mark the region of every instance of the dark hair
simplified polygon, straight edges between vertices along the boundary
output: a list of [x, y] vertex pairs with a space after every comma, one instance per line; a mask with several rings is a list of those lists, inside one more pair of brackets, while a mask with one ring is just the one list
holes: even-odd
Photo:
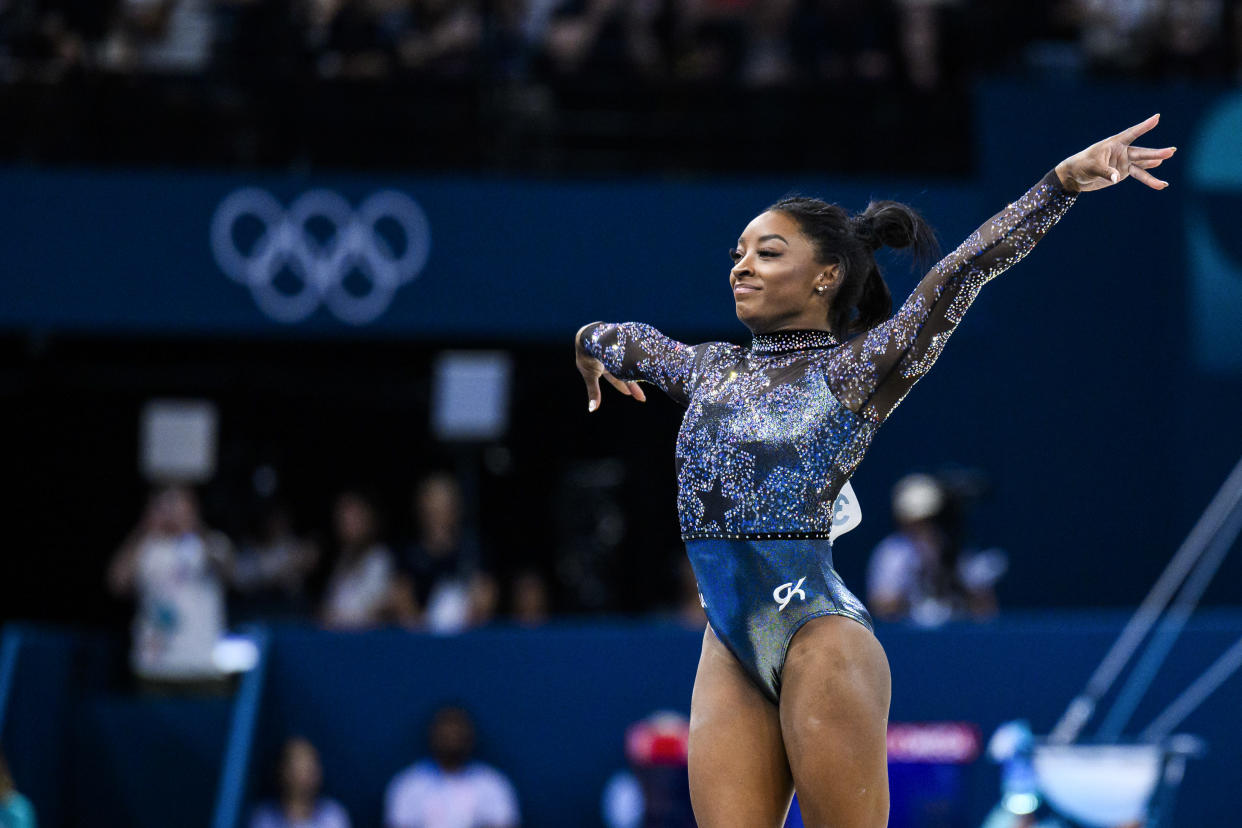
[[829, 322], [832, 332], [840, 339], [873, 328], [888, 319], [892, 310], [892, 296], [873, 254], [880, 247], [911, 248], [917, 261], [925, 263], [931, 260], [938, 248], [934, 233], [919, 213], [907, 205], [892, 201], [872, 201], [862, 213], [852, 216], [843, 208], [816, 198], [793, 196], [782, 199], [767, 209], [784, 213], [797, 221], [801, 230], [811, 241], [818, 261], [838, 265], [842, 280], [831, 306]]

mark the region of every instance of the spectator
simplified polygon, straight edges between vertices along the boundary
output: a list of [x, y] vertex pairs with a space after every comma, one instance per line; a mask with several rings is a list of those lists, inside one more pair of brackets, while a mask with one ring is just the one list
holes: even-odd
[[0, 825], [4, 828], [37, 828], [36, 816], [32, 805], [28, 799], [17, 791], [13, 780], [10, 774], [4, 755], [0, 752]]
[[1163, 46], [1161, 76], [1203, 78], [1222, 77], [1226, 75], [1229, 67], [1228, 39], [1226, 35], [1228, 17], [1223, 0], [1183, 0], [1166, 6], [1163, 24], [1160, 28]]
[[271, 77], [277, 74], [291, 74], [301, 67], [309, 12], [303, 0], [214, 0], [215, 36], [213, 42], [213, 63], [233, 77]]
[[271, 504], [262, 517], [257, 536], [249, 542], [242, 544], [235, 561], [232, 584], [240, 597], [234, 615], [259, 620], [291, 619], [309, 616], [307, 581], [318, 564], [320, 556], [317, 545], [294, 534], [291, 516], [281, 504]]
[[679, 41], [677, 74], [686, 78], [739, 78], [746, 83], [757, 86], [785, 83], [793, 79], [794, 66], [790, 41], [792, 17], [798, 5], [794, 0], [697, 0], [691, 3], [679, 4], [676, 9]]
[[1077, 0], [1077, 13], [1080, 24], [1081, 48], [1091, 66], [1102, 73], [1140, 75], [1150, 69], [1160, 36], [1161, 0]]
[[913, 474], [903, 478], [894, 486], [892, 509], [897, 531], [885, 538], [873, 552], [868, 571], [868, 607], [875, 617], [886, 620], [908, 618], [922, 625], [933, 626], [962, 615], [985, 617], [996, 613], [996, 602], [993, 586], [1005, 569], [1003, 555], [995, 550], [965, 555], [960, 554], [960, 534], [952, 529], [955, 507], [951, 500], [951, 494], [942, 482], [929, 475]]
[[338, 558], [327, 587], [322, 613], [323, 622], [329, 627], [358, 629], [375, 626], [386, 622], [409, 620], [394, 603], [395, 571], [392, 553], [379, 539], [378, 517], [371, 502], [359, 493], [347, 492], [338, 496], [334, 510], [334, 526], [338, 548]]
[[311, 7], [310, 46], [319, 55], [318, 70], [324, 77], [379, 78], [390, 76], [394, 67], [398, 41], [411, 23], [409, 4], [396, 0], [314, 0]]
[[542, 43], [544, 55], [555, 74], [600, 77], [651, 76], [660, 72], [663, 60], [654, 27], [661, 5], [653, 0], [632, 0], [626, 3], [615, 0], [563, 0], [555, 5], [547, 22]]
[[518, 625], [531, 628], [540, 626], [547, 622], [549, 615], [549, 599], [547, 582], [539, 572], [533, 569], [523, 569], [516, 574], [511, 583], [511, 606], [513, 619]]
[[215, 19], [213, 15], [212, 0], [121, 0], [120, 12], [105, 48], [105, 61], [113, 68], [121, 70], [143, 70], [155, 72], [186, 73], [201, 72], [207, 67], [212, 51]]
[[222, 677], [212, 660], [214, 646], [225, 630], [225, 585], [232, 569], [233, 551], [230, 541], [221, 533], [207, 528], [200, 517], [198, 500], [190, 489], [178, 485], [155, 491], [140, 522], [113, 557], [106, 579], [114, 595], [135, 595], [137, 602], [131, 661], [135, 673], [152, 689], [173, 689], [215, 684]]
[[484, 19], [478, 0], [414, 0], [410, 5], [412, 20], [400, 37], [398, 52], [403, 67], [409, 70], [425, 72], [443, 77], [458, 77], [476, 74], [479, 68], [480, 49], [484, 31]]
[[59, 81], [67, 74], [88, 64], [90, 39], [98, 40], [111, 14], [111, 0], [45, 0], [41, 3], [0, 0], [0, 58], [11, 56], [19, 61], [4, 68], [15, 76], [23, 75], [42, 81]]
[[417, 535], [402, 561], [404, 578], [403, 589], [412, 605], [422, 609], [424, 623], [435, 632], [454, 632], [489, 621], [495, 611], [496, 588], [494, 579], [483, 570], [479, 548], [475, 535], [464, 526], [462, 496], [457, 480], [447, 474], [437, 473], [424, 478], [415, 491], [414, 501]]
[[835, 82], [860, 81], [870, 83], [892, 82], [897, 74], [897, 54], [901, 45], [901, 12], [892, 0], [881, 2], [861, 2], [857, 0], [814, 0], [803, 10], [801, 20], [792, 35], [793, 48], [800, 61], [814, 78]]
[[461, 707], [447, 706], [435, 712], [429, 731], [430, 757], [417, 763], [396, 775], [387, 788], [385, 799], [385, 823], [388, 828], [513, 828], [521, 823], [517, 799], [511, 783], [501, 772], [483, 763], [471, 759], [475, 743], [475, 728], [470, 715]]
[[291, 738], [283, 746], [279, 766], [279, 800], [262, 804], [254, 810], [249, 828], [350, 828], [350, 819], [344, 808], [335, 800], [320, 796], [322, 781], [322, 771], [317, 749], [306, 738]]

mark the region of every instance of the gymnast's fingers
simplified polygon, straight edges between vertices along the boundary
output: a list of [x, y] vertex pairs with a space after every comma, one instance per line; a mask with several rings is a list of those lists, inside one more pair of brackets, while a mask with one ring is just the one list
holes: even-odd
[[602, 399], [602, 395], [599, 383], [599, 374], [584, 374], [588, 396], [588, 412], [594, 412], [599, 406]]
[[1168, 187], [1168, 182], [1159, 179], [1149, 173], [1145, 170], [1135, 166], [1132, 166], [1130, 173], [1132, 177], [1152, 188], [1152, 189], [1161, 190]]
[[608, 382], [621, 393], [630, 396], [632, 395], [627, 383], [618, 379], [609, 373], [605, 372], [603, 375]]
[[1128, 148], [1128, 156], [1131, 161], [1158, 159], [1163, 160], [1172, 156], [1176, 151], [1177, 147], [1167, 147], [1158, 149], [1132, 146]]
[[631, 381], [627, 383], [632, 397], [639, 402], [646, 402], [645, 393], [640, 386], [639, 383]]
[[1116, 184], [1121, 178], [1121, 173], [1108, 162], [1107, 158], [1094, 157], [1090, 157], [1084, 160], [1081, 170], [1084, 174], [1111, 181]]
[[1159, 121], [1160, 115], [1156, 114], [1147, 119], [1127, 129], [1115, 136], [1119, 140], [1126, 144], [1130, 144], [1136, 139], [1156, 126]]

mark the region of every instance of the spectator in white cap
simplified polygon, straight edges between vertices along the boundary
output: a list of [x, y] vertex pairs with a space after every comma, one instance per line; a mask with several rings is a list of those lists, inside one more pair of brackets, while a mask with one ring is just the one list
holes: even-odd
[[874, 617], [885, 620], [907, 619], [924, 626], [934, 626], [955, 618], [992, 616], [997, 611], [993, 586], [1005, 569], [1003, 554], [993, 551], [963, 555], [951, 532], [946, 531], [945, 520], [951, 509], [951, 495], [939, 480], [928, 474], [910, 474], [900, 479], [893, 488], [892, 511], [897, 530], [884, 539], [873, 551], [868, 570], [868, 607]]

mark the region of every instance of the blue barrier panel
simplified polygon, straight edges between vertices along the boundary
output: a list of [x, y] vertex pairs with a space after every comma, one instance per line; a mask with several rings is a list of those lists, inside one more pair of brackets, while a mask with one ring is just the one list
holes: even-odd
[[482, 631], [451, 638], [387, 631], [363, 635], [296, 630], [275, 630], [270, 647], [268, 685], [251, 778], [257, 792], [268, 782], [278, 746], [288, 735], [304, 734], [321, 749], [328, 792], [344, 801], [357, 825], [380, 825], [383, 791], [392, 776], [426, 754], [425, 730], [435, 707], [446, 702], [462, 703], [477, 716], [480, 758], [503, 769], [512, 778], [521, 799], [524, 824], [533, 826], [592, 825], [599, 821], [600, 798], [606, 779], [624, 764], [623, 742], [626, 726], [658, 709], [687, 712], [701, 634], [676, 627], [629, 626]]
[[133, 828], [208, 828], [211, 822], [228, 731], [232, 701], [226, 698], [141, 698], [108, 694], [85, 699], [75, 720], [71, 744], [74, 754], [75, 774], [71, 793], [77, 814], [66, 825], [108, 824]]
[[89, 634], [14, 624], [5, 629], [2, 680], [3, 682], [1, 742], [19, 790], [34, 803], [41, 827], [78, 824], [81, 814], [76, 814], [71, 796], [74, 761], [72, 745], [76, 715], [84, 688], [99, 686], [108, 650], [103, 639]]

